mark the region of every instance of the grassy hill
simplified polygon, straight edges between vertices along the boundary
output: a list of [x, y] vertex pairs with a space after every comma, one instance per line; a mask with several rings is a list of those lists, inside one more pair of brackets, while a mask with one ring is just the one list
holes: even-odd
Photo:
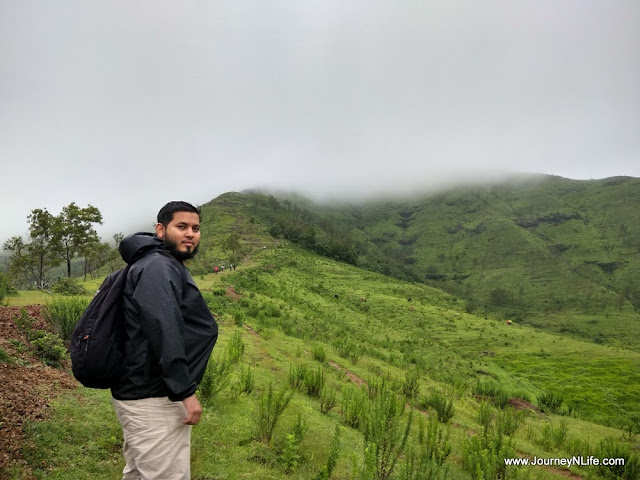
[[312, 251], [398, 278], [429, 284], [466, 300], [467, 310], [480, 314], [490, 313], [582, 339], [634, 348], [640, 345], [640, 287], [636, 280], [640, 272], [640, 179], [622, 177], [590, 181], [578, 181], [548, 176], [535, 176], [508, 183], [454, 190], [419, 199], [360, 205], [325, 206], [304, 202], [279, 201], [262, 196], [245, 196], [258, 216], [270, 226], [269, 231], [276, 237], [286, 238]]
[[[426, 199], [353, 207], [326, 207], [291, 198], [280, 200], [258, 193], [227, 193], [203, 206], [203, 242], [200, 256], [189, 268], [220, 324], [220, 337], [199, 395], [207, 409], [193, 434], [193, 478], [393, 479], [562, 478], [639, 478], [640, 360], [636, 306], [621, 287], [637, 266], [637, 209], [638, 180], [622, 179], [585, 183], [544, 177], [535, 182], [444, 193]], [[55, 400], [50, 420], [30, 423], [24, 455], [36, 478], [117, 478], [122, 467], [121, 434], [106, 392], [81, 389]], [[591, 455], [597, 458], [625, 457], [626, 467], [571, 466], [506, 467], [502, 458], [566, 458]], [[235, 259], [237, 271], [212, 274], [213, 266]], [[16, 467], [9, 478], [24, 478], [26, 472]], [[284, 408], [279, 418], [274, 411], [279, 399]], [[9, 301], [24, 304], [27, 293]], [[85, 283], [91, 292], [99, 279]], [[384, 474], [395, 459], [393, 474]], [[228, 238], [237, 234], [237, 245]]]
[[[194, 276], [220, 323], [220, 339], [210, 362], [209, 379], [199, 396], [208, 404], [202, 422], [193, 431], [193, 478], [281, 478], [316, 479], [329, 460], [337, 426], [340, 444], [330, 479], [377, 478], [373, 443], [388, 445], [392, 454], [400, 453], [392, 478], [494, 478], [503, 456], [548, 458], [595, 455], [599, 458], [626, 456], [629, 466], [638, 461], [632, 452], [640, 445], [632, 430], [640, 413], [637, 400], [640, 390], [640, 354], [629, 350], [579, 341], [493, 318], [478, 317], [465, 311], [465, 303], [430, 286], [398, 280], [306, 252], [288, 243], [256, 249], [239, 271]], [[81, 389], [56, 401], [51, 420], [31, 424], [27, 458], [38, 478], [115, 478], [122, 466], [120, 432], [106, 392]], [[259, 437], [260, 421], [281, 392], [294, 394], [274, 427], [270, 440]], [[556, 467], [508, 467], [508, 478], [563, 479], [568, 472]], [[611, 478], [609, 470], [573, 466], [572, 477]], [[427, 461], [419, 470], [439, 472], [432, 477], [417, 475], [420, 458]], [[404, 450], [399, 450], [406, 427], [410, 425]], [[485, 477], [471, 476], [474, 468], [487, 473]], [[383, 432], [375, 429], [376, 422], [384, 422]]]

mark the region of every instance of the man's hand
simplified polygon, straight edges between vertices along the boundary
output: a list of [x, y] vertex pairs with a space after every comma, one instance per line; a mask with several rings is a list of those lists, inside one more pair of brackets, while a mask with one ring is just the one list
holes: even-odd
[[188, 425], [195, 425], [199, 422], [202, 412], [202, 408], [195, 394], [182, 400], [182, 402], [185, 408], [187, 413], [187, 417], [181, 421], [182, 423]]

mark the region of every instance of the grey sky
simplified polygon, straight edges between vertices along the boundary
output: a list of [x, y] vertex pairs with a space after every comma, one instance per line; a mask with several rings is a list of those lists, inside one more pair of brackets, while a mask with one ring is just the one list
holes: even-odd
[[325, 0], [113, 1], [109, 2], [0, 0], [0, 156], [2, 163], [0, 240], [26, 233], [26, 217], [33, 208], [47, 207], [54, 215], [70, 202], [96, 205], [105, 216], [104, 235], [151, 223], [163, 202], [179, 198], [201, 204], [222, 193], [260, 186], [295, 189], [314, 198], [353, 197], [383, 191], [428, 191], [433, 185], [506, 171], [546, 173], [581, 179], [626, 175], [640, 177], [640, 3], [636, 0], [509, 0], [429, 1]]

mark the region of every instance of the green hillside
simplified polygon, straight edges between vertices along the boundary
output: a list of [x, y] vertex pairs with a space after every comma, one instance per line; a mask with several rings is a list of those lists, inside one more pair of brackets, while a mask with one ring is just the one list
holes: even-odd
[[622, 177], [593, 181], [578, 181], [548, 176], [536, 176], [496, 185], [453, 190], [421, 199], [360, 205], [326, 206], [269, 199], [263, 196], [247, 195], [246, 199], [269, 226], [269, 231], [277, 238], [284, 238], [317, 253], [398, 278], [429, 284], [466, 300], [467, 310], [483, 315], [489, 313], [578, 338], [632, 348], [640, 346], [640, 286], [636, 280], [640, 272], [640, 179]]
[[[495, 478], [503, 457], [550, 458], [594, 455], [599, 458], [625, 456], [628, 467], [619, 478], [634, 478], [638, 465], [635, 423], [640, 416], [640, 353], [581, 341], [494, 319], [467, 314], [464, 302], [429, 286], [398, 280], [309, 253], [288, 243], [257, 248], [236, 272], [195, 277], [220, 325], [220, 340], [210, 363], [208, 386], [199, 395], [207, 405], [201, 424], [193, 430], [193, 478], [247, 478], [342, 479]], [[31, 424], [27, 458], [39, 478], [114, 478], [122, 467], [120, 432], [106, 393], [83, 389], [56, 402], [51, 420]], [[290, 390], [293, 396], [267, 441], [257, 433], [271, 387], [276, 394]], [[508, 467], [506, 477], [540, 479], [565, 478], [565, 468]], [[400, 453], [392, 476], [381, 478], [373, 444], [384, 446], [387, 441], [392, 453]], [[611, 470], [575, 466], [570, 469], [575, 478], [612, 478]], [[331, 477], [320, 476], [330, 457], [336, 426], [341, 440]], [[409, 429], [405, 447], [398, 450], [408, 424]], [[380, 432], [373, 428], [380, 420], [386, 425]]]
[[[639, 478], [640, 388], [640, 338], [634, 294], [623, 287], [638, 266], [637, 228], [638, 182], [634, 178], [582, 183], [545, 176], [534, 182], [450, 192], [417, 201], [330, 208], [292, 197], [279, 199], [258, 193], [227, 193], [202, 206], [202, 253], [188, 266], [220, 324], [220, 337], [199, 395], [206, 411], [193, 434], [193, 479], [273, 478], [355, 480], [484, 479]], [[106, 392], [81, 389], [54, 402], [51, 419], [29, 424], [25, 460], [36, 478], [117, 478], [122, 467], [120, 430]], [[503, 458], [573, 458], [625, 458], [625, 467], [575, 466], [505, 467]], [[214, 274], [213, 266], [237, 262], [238, 270]], [[19, 467], [8, 478], [30, 478]], [[279, 398], [284, 408], [280, 418], [273, 412]], [[91, 280], [86, 287], [93, 290], [100, 280]], [[8, 298], [17, 305], [25, 299]]]

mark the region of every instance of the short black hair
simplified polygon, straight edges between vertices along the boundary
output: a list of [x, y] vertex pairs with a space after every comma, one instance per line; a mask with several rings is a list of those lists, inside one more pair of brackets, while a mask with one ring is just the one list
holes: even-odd
[[200, 208], [195, 207], [189, 203], [182, 201], [171, 201], [162, 207], [157, 216], [157, 222], [167, 227], [172, 220], [175, 212], [189, 212], [198, 214], [200, 219]]

